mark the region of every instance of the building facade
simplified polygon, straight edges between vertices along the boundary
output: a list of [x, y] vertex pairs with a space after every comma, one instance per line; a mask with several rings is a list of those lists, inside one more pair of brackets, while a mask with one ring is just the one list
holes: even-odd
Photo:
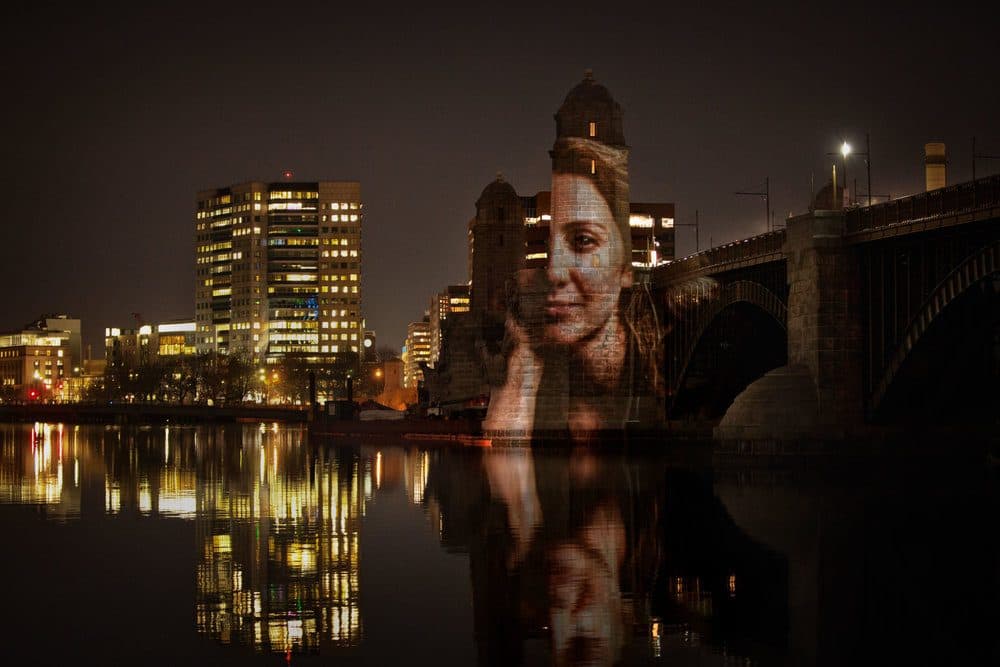
[[470, 224], [470, 257], [471, 311], [478, 316], [488, 314], [503, 320], [507, 309], [507, 295], [511, 278], [523, 263], [525, 238], [524, 211], [521, 200], [513, 187], [498, 174], [497, 179], [485, 187], [476, 203], [476, 216]]
[[431, 351], [429, 365], [433, 368], [440, 357], [444, 336], [445, 324], [449, 318], [459, 314], [470, 312], [470, 289], [468, 285], [451, 285], [431, 299], [430, 321]]
[[409, 323], [407, 337], [402, 350], [403, 372], [403, 389], [415, 388], [425, 378], [420, 364], [428, 364], [431, 357], [430, 315], [426, 315], [422, 321]]
[[105, 358], [112, 366], [122, 363], [133, 365], [158, 357], [167, 357], [184, 356], [197, 354], [197, 331], [196, 322], [189, 320], [178, 320], [155, 324], [145, 324], [132, 328], [106, 327], [105, 332]]
[[72, 380], [79, 377], [82, 360], [80, 356], [80, 320], [63, 315], [44, 315], [21, 330], [0, 334], [0, 400], [75, 400], [77, 388]]
[[351, 181], [306, 182], [289, 180], [275, 183], [249, 182], [198, 192], [196, 216], [196, 285], [195, 304], [198, 350], [245, 354], [271, 363], [291, 354], [321, 363], [331, 363], [345, 353], [361, 354], [364, 326], [361, 314], [361, 235], [363, 211], [360, 183]]

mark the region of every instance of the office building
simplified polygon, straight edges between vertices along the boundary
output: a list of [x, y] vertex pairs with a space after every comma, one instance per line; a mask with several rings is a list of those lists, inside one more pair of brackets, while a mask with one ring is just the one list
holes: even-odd
[[430, 327], [429, 314], [424, 316], [424, 320], [417, 322], [411, 322], [408, 326], [407, 338], [402, 349], [402, 357], [404, 369], [403, 384], [404, 389], [415, 388], [425, 378], [420, 364], [428, 364], [431, 356]]
[[107, 362], [114, 366], [122, 363], [134, 365], [160, 357], [188, 356], [197, 354], [197, 340], [196, 323], [191, 320], [173, 320], [157, 324], [142, 324], [137, 322], [137, 326], [133, 328], [105, 327], [105, 357]]
[[470, 289], [468, 285], [451, 285], [431, 299], [430, 320], [431, 350], [429, 364], [433, 368], [439, 358], [445, 332], [445, 325], [449, 318], [460, 313], [468, 313], [470, 309]]
[[286, 173], [287, 180], [271, 183], [247, 182], [200, 192], [197, 198], [196, 225], [196, 319], [198, 351], [239, 352], [270, 363], [292, 354], [311, 362], [332, 363], [343, 353], [361, 354], [363, 323], [361, 315], [361, 249], [362, 207], [360, 183], [349, 181], [296, 182]]

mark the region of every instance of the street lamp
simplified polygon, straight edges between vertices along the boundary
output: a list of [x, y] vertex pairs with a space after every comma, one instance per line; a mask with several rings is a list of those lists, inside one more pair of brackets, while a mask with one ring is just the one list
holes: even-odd
[[[851, 145], [845, 140], [842, 144], [839, 152], [843, 158], [843, 183], [846, 190], [848, 183], [846, 167], [847, 163], [847, 158], [852, 154], [864, 157], [866, 165], [867, 185], [867, 193], [868, 205], [871, 206], [872, 202], [871, 177], [870, 164], [870, 133], [866, 133], [866, 151], [862, 152], [858, 152], [854, 151]], [[827, 153], [827, 155], [836, 155], [836, 153]]]

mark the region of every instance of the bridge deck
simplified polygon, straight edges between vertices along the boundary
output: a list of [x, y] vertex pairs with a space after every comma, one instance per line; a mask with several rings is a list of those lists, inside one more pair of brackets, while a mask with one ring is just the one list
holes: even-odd
[[654, 287], [664, 287], [676, 282], [767, 263], [784, 260], [783, 249], [786, 231], [782, 229], [711, 248], [675, 261], [655, 269], [652, 280]]
[[845, 213], [845, 223], [848, 242], [857, 244], [971, 223], [1000, 217], [1000, 174], [870, 206], [847, 209]]

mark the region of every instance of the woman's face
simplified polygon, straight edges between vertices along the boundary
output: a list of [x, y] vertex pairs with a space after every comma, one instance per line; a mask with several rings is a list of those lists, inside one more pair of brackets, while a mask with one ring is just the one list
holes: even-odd
[[594, 337], [617, 313], [621, 289], [631, 284], [631, 268], [625, 256], [625, 247], [611, 210], [600, 192], [589, 178], [568, 174], [554, 174], [552, 185], [552, 211], [546, 267], [527, 271], [525, 277], [530, 284], [522, 286], [522, 295], [531, 314], [531, 320], [539, 325], [542, 343], [573, 344]]

